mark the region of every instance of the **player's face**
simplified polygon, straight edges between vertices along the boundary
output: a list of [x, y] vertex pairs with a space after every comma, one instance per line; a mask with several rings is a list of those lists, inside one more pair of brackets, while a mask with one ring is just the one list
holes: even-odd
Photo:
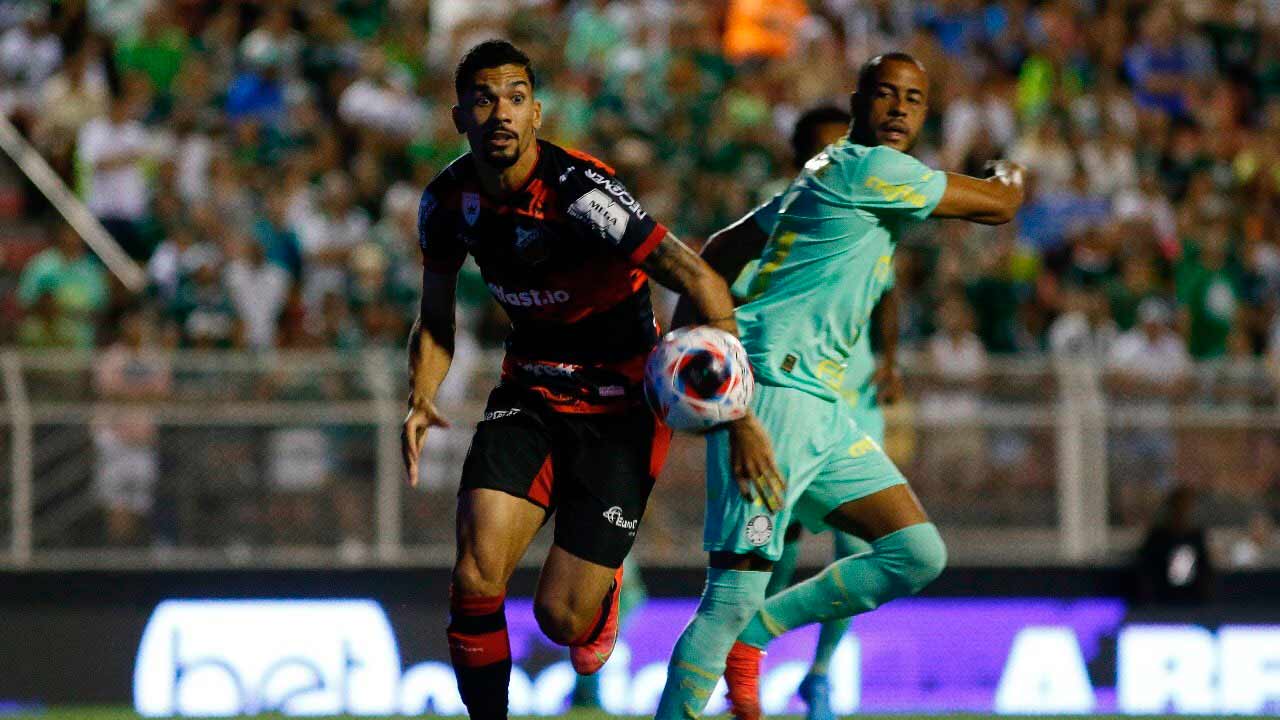
[[476, 71], [469, 89], [454, 109], [454, 120], [459, 132], [466, 135], [473, 154], [492, 167], [501, 169], [512, 166], [535, 142], [536, 130], [541, 126], [541, 105], [533, 96], [533, 92], [526, 69], [519, 65], [510, 64]]
[[913, 147], [927, 115], [929, 83], [928, 78], [918, 65], [911, 62], [890, 60], [884, 63], [880, 68], [875, 82], [866, 91], [869, 97], [854, 96], [854, 110], [862, 113], [864, 133], [873, 136], [862, 141], [874, 139], [875, 143], [906, 152]]

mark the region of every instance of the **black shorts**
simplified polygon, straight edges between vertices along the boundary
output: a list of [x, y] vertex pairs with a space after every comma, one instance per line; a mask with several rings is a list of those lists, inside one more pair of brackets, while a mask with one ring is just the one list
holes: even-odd
[[611, 568], [619, 567], [632, 547], [655, 480], [665, 460], [671, 434], [642, 403], [629, 412], [613, 414], [576, 414], [552, 412], [537, 395], [513, 385], [501, 385], [491, 393], [484, 418], [479, 424], [465, 460], [460, 490], [493, 489], [523, 498], [545, 509], [548, 518], [559, 509], [554, 538], [556, 545], [582, 559]]

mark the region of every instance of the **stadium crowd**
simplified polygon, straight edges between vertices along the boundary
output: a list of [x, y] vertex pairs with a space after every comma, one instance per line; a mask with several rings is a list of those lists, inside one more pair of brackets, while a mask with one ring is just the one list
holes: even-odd
[[[787, 138], [799, 113], [825, 103], [843, 107], [858, 64], [878, 52], [901, 48], [919, 57], [932, 75], [931, 118], [915, 154], [932, 166], [979, 175], [990, 159], [1009, 157], [1030, 169], [1029, 199], [1014, 223], [992, 229], [955, 222], [925, 223], [902, 243], [896, 257], [904, 345], [921, 350], [945, 386], [923, 401], [920, 412], [959, 421], [978, 411], [974, 394], [990, 358], [1036, 354], [1087, 357], [1114, 371], [1110, 390], [1161, 401], [1192, 396], [1192, 367], [1231, 367], [1230, 359], [1267, 357], [1280, 369], [1280, 2], [1258, 0], [1045, 0], [519, 0], [12, 0], [0, 4], [0, 105], [148, 275], [145, 294], [128, 294], [30, 188], [24, 202], [50, 229], [44, 246], [0, 252], [0, 311], [0, 343], [33, 348], [94, 348], [146, 343], [188, 348], [359, 348], [401, 346], [415, 315], [420, 276], [415, 217], [422, 186], [467, 148], [451, 122], [453, 62], [476, 40], [508, 37], [534, 57], [545, 121], [541, 136], [606, 158], [652, 214], [695, 245], [784, 186], [793, 169]], [[495, 347], [504, 335], [504, 320], [472, 264], [460, 279], [462, 347]], [[1115, 443], [1119, 460], [1165, 472], [1174, 462], [1171, 434], [1133, 434]], [[1245, 402], [1275, 402], [1275, 384], [1246, 392]], [[969, 456], [974, 446], [960, 430], [951, 450]], [[112, 380], [104, 370], [98, 390], [110, 394]], [[1234, 445], [1211, 457], [1242, 454]]]
[[[793, 0], [701, 2], [400, 0], [272, 1], [65, 0], [6, 3], [0, 11], [0, 102], [132, 256], [148, 267], [147, 305], [177, 343], [192, 347], [399, 344], [414, 313], [417, 284], [415, 213], [420, 187], [465, 148], [451, 123], [451, 63], [478, 37], [509, 36], [535, 55], [547, 121], [543, 136], [608, 157], [652, 213], [695, 243], [767, 197], [791, 171], [784, 141], [798, 113], [822, 102], [842, 104], [856, 65], [877, 51], [902, 47], [920, 57], [933, 74], [933, 116], [917, 154], [935, 166], [977, 173], [993, 157], [1008, 156], [1030, 167], [1035, 185], [1017, 223], [991, 232], [953, 223], [927, 225], [899, 254], [904, 336], [921, 343], [940, 327], [939, 309], [955, 304], [987, 353], [1092, 352], [1128, 360], [1112, 341], [1135, 326], [1146, 298], [1148, 320], [1177, 329], [1182, 343], [1143, 342], [1127, 354], [1186, 353], [1199, 360], [1280, 352], [1280, 5], [1244, 0], [1126, 3], [935, 0], [904, 3]], [[109, 342], [114, 319], [130, 302], [66, 230], [58, 230], [45, 251], [6, 271], [23, 319], [2, 331], [25, 346], [87, 346]], [[463, 303], [486, 308], [485, 289], [472, 274]]]

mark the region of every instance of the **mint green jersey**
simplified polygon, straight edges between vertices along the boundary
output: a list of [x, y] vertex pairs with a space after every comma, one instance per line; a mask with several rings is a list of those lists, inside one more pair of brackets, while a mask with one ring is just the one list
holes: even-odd
[[736, 310], [740, 332], [758, 381], [798, 389], [835, 401], [861, 384], [847, 374], [859, 375], [874, 367], [867, 343], [865, 354], [857, 348], [864, 342], [872, 309], [892, 280], [892, 253], [904, 228], [927, 217], [940, 201], [946, 187], [945, 173], [933, 171], [911, 156], [885, 146], [867, 147], [843, 139], [810, 160], [779, 201], [760, 207], [756, 220], [763, 228], [777, 213], [767, 246], [750, 280], [736, 287], [747, 302]]

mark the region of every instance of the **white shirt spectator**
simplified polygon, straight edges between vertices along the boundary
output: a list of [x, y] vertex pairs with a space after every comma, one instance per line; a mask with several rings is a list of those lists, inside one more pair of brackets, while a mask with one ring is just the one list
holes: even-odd
[[144, 17], [154, 4], [154, 0], [88, 0], [88, 17], [93, 30], [101, 34], [117, 39], [127, 33], [132, 32], [141, 25]]
[[1169, 200], [1161, 192], [1139, 187], [1130, 187], [1119, 192], [1113, 202], [1113, 214], [1116, 219], [1125, 222], [1130, 221], [1147, 222], [1151, 224], [1159, 238], [1167, 242], [1177, 237], [1177, 216]]
[[22, 107], [34, 106], [43, 83], [58, 70], [62, 60], [61, 45], [56, 35], [47, 31], [37, 34], [28, 23], [10, 29], [0, 36], [0, 81], [0, 86], [5, 88], [2, 92], [9, 97], [6, 103]]
[[350, 85], [339, 99], [338, 115], [349, 124], [369, 128], [404, 137], [413, 136], [426, 116], [422, 105], [415, 97], [399, 88], [363, 77]]
[[298, 229], [299, 239], [306, 261], [303, 285], [304, 300], [309, 307], [318, 308], [325, 295], [334, 292], [343, 292], [346, 279], [345, 261], [335, 259], [345, 251], [352, 250], [369, 236], [371, 224], [367, 214], [359, 208], [352, 208], [340, 215], [333, 215], [323, 211], [315, 214], [305, 220]]
[[[985, 374], [987, 366], [987, 355], [981, 341], [976, 334], [967, 331], [957, 336], [942, 331], [929, 339], [926, 350], [932, 371], [939, 380], [949, 384], [977, 384]], [[934, 421], [956, 421], [977, 417], [981, 402], [976, 388], [930, 390], [922, 399], [920, 411], [923, 418]]]
[[955, 98], [948, 106], [942, 121], [944, 144], [947, 155], [952, 158], [964, 158], [982, 130], [987, 133], [995, 147], [1006, 147], [1014, 140], [1016, 132], [1016, 120], [1012, 107], [998, 97], [990, 95], [985, 98], [977, 98], [969, 94]]
[[1052, 325], [1049, 332], [1049, 343], [1051, 352], [1054, 356], [1095, 360], [1101, 362], [1107, 359], [1111, 348], [1119, 334], [1116, 324], [1109, 319], [1097, 326], [1092, 327], [1085, 312], [1075, 311], [1062, 314]]
[[1126, 142], [1114, 139], [1110, 142], [1103, 140], [1086, 143], [1080, 150], [1080, 159], [1089, 179], [1090, 190], [1097, 195], [1110, 196], [1122, 189], [1136, 186], [1138, 179], [1134, 148]]
[[80, 131], [78, 141], [80, 159], [90, 167], [90, 184], [88, 190], [87, 205], [98, 218], [115, 218], [137, 221], [144, 217], [147, 211], [148, 189], [140, 160], [110, 169], [101, 169], [97, 165], [120, 157], [144, 153], [149, 147], [149, 137], [142, 124], [131, 119], [115, 124], [106, 115], [89, 121]]
[[1122, 372], [1149, 382], [1172, 384], [1184, 378], [1192, 369], [1191, 359], [1182, 338], [1172, 331], [1166, 330], [1153, 340], [1140, 326], [1120, 335], [1112, 346], [1109, 357], [1108, 365], [1113, 370]]
[[225, 271], [225, 280], [234, 306], [243, 323], [246, 344], [251, 348], [259, 350], [269, 349], [275, 346], [279, 318], [286, 302], [291, 282], [288, 272], [276, 264], [267, 262], [258, 250], [255, 257], [239, 258], [229, 263]]

